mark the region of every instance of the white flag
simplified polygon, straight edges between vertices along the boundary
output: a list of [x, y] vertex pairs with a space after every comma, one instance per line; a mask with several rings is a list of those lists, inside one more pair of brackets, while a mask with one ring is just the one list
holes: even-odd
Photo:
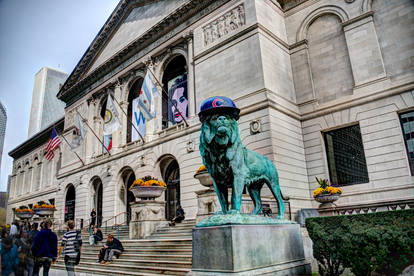
[[118, 111], [115, 106], [111, 95], [109, 93], [108, 96], [105, 113], [104, 122], [103, 134], [106, 135], [110, 135], [121, 127], [121, 124], [119, 119], [119, 115]]
[[149, 70], [148, 69], [142, 85], [138, 99], [139, 108], [142, 113], [147, 120], [150, 120], [155, 117], [156, 113], [155, 106], [155, 99], [154, 99], [158, 94], [158, 90], [151, 77]]
[[78, 148], [82, 143], [86, 135], [87, 130], [84, 126], [82, 121], [78, 113], [76, 113], [74, 125], [74, 128], [72, 132], [72, 136], [71, 149], [72, 151]]
[[138, 100], [140, 98], [137, 98], [132, 101], [132, 116], [131, 121], [133, 126], [131, 128], [132, 134], [131, 141], [135, 141], [141, 139], [141, 138], [137, 131], [138, 130], [140, 134], [144, 137], [146, 133], [146, 125], [145, 127], [146, 120], [142, 113], [139, 109], [139, 105]]

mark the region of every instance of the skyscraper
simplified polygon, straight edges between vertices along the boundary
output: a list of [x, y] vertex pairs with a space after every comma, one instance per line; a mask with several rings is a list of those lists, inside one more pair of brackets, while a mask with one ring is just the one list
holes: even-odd
[[60, 87], [65, 81], [67, 77], [67, 73], [47, 67], [43, 67], [35, 76], [30, 117], [28, 135], [30, 137], [37, 133], [64, 115], [64, 110], [65, 104], [56, 98], [56, 94], [58, 93]]
[[[2, 155], [4, 143], [6, 127], [7, 117], [6, 110], [0, 101], [0, 171], [1, 169], [1, 165]], [[1, 176], [0, 174], [0, 178], [1, 180]]]

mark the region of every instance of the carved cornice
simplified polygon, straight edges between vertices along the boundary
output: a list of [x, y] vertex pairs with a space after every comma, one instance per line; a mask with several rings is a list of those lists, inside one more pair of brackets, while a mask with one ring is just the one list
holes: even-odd
[[147, 3], [151, 1], [135, 0], [123, 0], [118, 5], [105, 24], [93, 41], [59, 92], [57, 97], [63, 101], [69, 106], [84, 95], [86, 90], [95, 82], [101, 79], [115, 69], [120, 67], [126, 61], [132, 58], [137, 59], [136, 54], [146, 47], [150, 45], [187, 20], [198, 13], [201, 18], [212, 10], [203, 11], [209, 6], [214, 9], [231, 0], [191, 0], [185, 3], [152, 27], [134, 41], [125, 47], [85, 77], [81, 78], [94, 59], [102, 49], [112, 33], [116, 31], [117, 27], [128, 14], [130, 10], [140, 4]]

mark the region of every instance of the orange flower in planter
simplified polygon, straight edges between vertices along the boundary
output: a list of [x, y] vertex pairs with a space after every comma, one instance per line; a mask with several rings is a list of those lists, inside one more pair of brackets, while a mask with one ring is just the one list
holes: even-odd
[[166, 187], [166, 183], [155, 178], [150, 176], [143, 177], [145, 178], [135, 180], [132, 185], [131, 184], [130, 190], [135, 186], [157, 186]]
[[206, 167], [203, 165], [197, 169], [196, 173], [199, 173], [203, 171], [207, 171]]

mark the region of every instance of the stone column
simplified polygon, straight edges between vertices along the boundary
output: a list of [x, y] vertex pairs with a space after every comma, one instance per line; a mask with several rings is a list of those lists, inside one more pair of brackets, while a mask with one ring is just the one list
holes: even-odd
[[355, 85], [358, 86], [386, 77], [385, 69], [378, 40], [373, 21], [373, 12], [369, 12], [343, 23], [343, 27], [347, 44]]
[[126, 133], [127, 126], [127, 122], [124, 122], [125, 117], [124, 110], [126, 113], [126, 109], [123, 107], [118, 105], [121, 105], [121, 99], [122, 89], [124, 85], [118, 82], [114, 87], [114, 104], [118, 111], [118, 116], [121, 126], [119, 129], [112, 134], [112, 146], [111, 153], [117, 153], [121, 151], [121, 145], [125, 143], [126, 140], [123, 139], [123, 134]]
[[188, 71], [187, 78], [188, 84], [187, 82], [188, 92], [188, 104], [189, 102], [188, 111], [188, 118], [193, 118], [196, 114], [196, 98], [195, 89], [194, 68], [194, 59], [193, 61], [194, 56], [193, 41], [193, 36], [192, 32], [185, 36], [186, 42], [187, 40], [188, 62]]
[[145, 238], [151, 235], [159, 227], [167, 225], [167, 222], [165, 218], [165, 201], [157, 200], [140, 200], [136, 202], [131, 204], [131, 220], [129, 225], [130, 231], [129, 230], [130, 239], [138, 239]]

